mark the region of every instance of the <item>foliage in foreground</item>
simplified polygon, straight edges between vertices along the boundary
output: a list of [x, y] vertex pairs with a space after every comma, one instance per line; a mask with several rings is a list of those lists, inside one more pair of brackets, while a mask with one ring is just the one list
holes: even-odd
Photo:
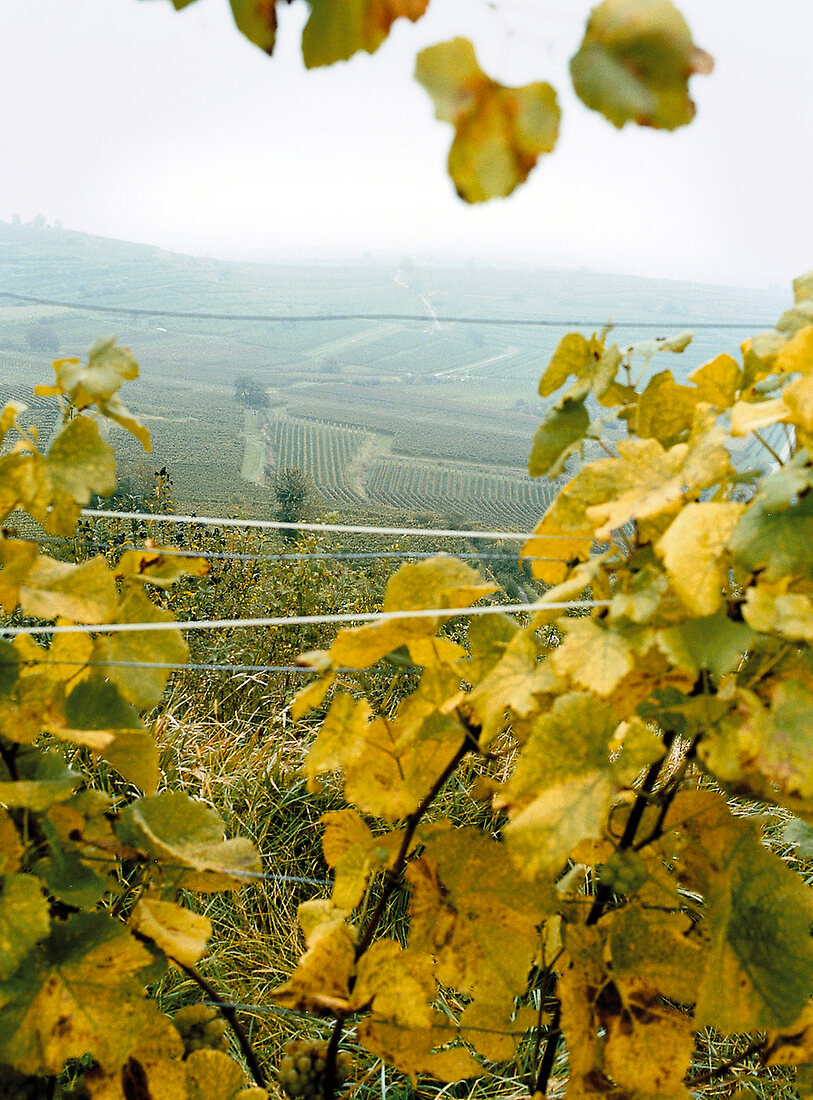
[[[289, 981], [275, 992], [280, 1004], [335, 1020], [323, 1087], [331, 1095], [336, 1053], [350, 1021], [365, 1048], [411, 1076], [427, 1073], [448, 1082], [485, 1075], [535, 1032], [538, 1055], [530, 1091], [544, 1094], [561, 1040], [567, 1051], [568, 1096], [686, 1096], [703, 1082], [692, 1062], [699, 1031], [749, 1036], [764, 1065], [809, 1063], [813, 984], [813, 894], [798, 875], [764, 845], [758, 820], [737, 814], [723, 792], [764, 802], [798, 818], [788, 838], [807, 838], [813, 819], [813, 512], [813, 275], [796, 281], [796, 303], [773, 330], [744, 343], [741, 363], [722, 353], [678, 385], [669, 370], [650, 371], [654, 355], [684, 350], [688, 336], [618, 349], [608, 334], [565, 336], [540, 380], [541, 395], [561, 394], [533, 441], [531, 472], [552, 475], [610, 420], [626, 425], [626, 437], [566, 483], [524, 549], [538, 579], [553, 586], [523, 624], [495, 610], [472, 619], [465, 646], [443, 629], [455, 612], [494, 591], [471, 568], [449, 557], [403, 567], [388, 585], [384, 608], [403, 612], [438, 608], [436, 616], [392, 619], [340, 632], [329, 650], [306, 655], [322, 675], [294, 701], [299, 716], [333, 696], [305, 766], [312, 789], [334, 772], [349, 806], [325, 816], [324, 855], [335, 876], [331, 899], [305, 902], [298, 912], [306, 949]], [[363, 692], [364, 672], [386, 658], [422, 668], [418, 686], [395, 705], [373, 706]], [[434, 814], [438, 794], [452, 775], [492, 810], [480, 828]], [[390, 897], [401, 889], [409, 893], [409, 927], [403, 943], [378, 931]], [[739, 469], [732, 459], [741, 439], [761, 440], [769, 472]], [[778, 424], [777, 448], [759, 433]]]
[[[182, 896], [237, 889], [260, 866], [256, 851], [246, 839], [227, 840], [219, 814], [180, 791], [156, 791], [159, 779], [157, 746], [139, 714], [160, 702], [168, 673], [164, 670], [126, 667], [128, 662], [184, 662], [188, 649], [169, 612], [156, 605], [147, 591], [164, 589], [186, 574], [203, 575], [209, 568], [200, 558], [177, 559], [152, 551], [125, 550], [113, 569], [101, 555], [74, 566], [39, 553], [37, 544], [4, 535], [0, 542], [0, 605], [19, 624], [37, 618], [49, 620], [47, 648], [28, 632], [0, 644], [0, 1096], [53, 1096], [56, 1077], [68, 1064], [81, 1071], [81, 1095], [114, 1100], [145, 1096], [222, 1100], [266, 1096], [265, 1089], [246, 1089], [243, 1069], [224, 1050], [223, 1022], [205, 1004], [183, 1009], [171, 1021], [144, 992], [172, 965], [197, 979], [196, 964], [211, 934], [211, 922], [181, 903]], [[56, 385], [40, 389], [60, 397], [64, 424], [45, 455], [24, 432], [0, 461], [1, 517], [21, 507], [53, 535], [72, 535], [82, 506], [96, 493], [109, 494], [115, 488], [113, 452], [99, 430], [100, 415], [116, 421], [148, 445], [148, 435], [118, 398], [121, 384], [139, 373], [132, 357], [110, 340], [93, 347], [86, 365], [70, 359], [55, 362]], [[12, 433], [19, 408], [9, 404], [0, 418], [2, 436]], [[75, 629], [78, 623], [98, 628], [98, 633]]]

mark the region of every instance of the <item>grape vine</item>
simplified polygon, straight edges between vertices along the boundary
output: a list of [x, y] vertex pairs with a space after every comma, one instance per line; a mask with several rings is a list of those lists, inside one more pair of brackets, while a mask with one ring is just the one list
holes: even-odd
[[[557, 1056], [565, 1058], [568, 1095], [684, 1096], [715, 1076], [701, 1072], [698, 1051], [704, 1029], [750, 1037], [746, 1055], [769, 1065], [809, 1066], [813, 980], [810, 889], [772, 848], [765, 831], [777, 818], [813, 822], [813, 540], [813, 417], [813, 274], [795, 281], [795, 303], [772, 330], [743, 343], [740, 362], [724, 352], [679, 383], [660, 361], [685, 349], [690, 335], [617, 348], [609, 331], [564, 336], [541, 378], [539, 394], [555, 399], [532, 444], [531, 473], [555, 479], [609, 423], [627, 430], [607, 434], [606, 458], [578, 464], [523, 548], [537, 581], [551, 587], [522, 623], [495, 611], [472, 621], [466, 635], [440, 609], [436, 618], [398, 619], [341, 631], [329, 649], [305, 657], [321, 675], [294, 700], [295, 716], [324, 712], [305, 767], [313, 791], [327, 774], [343, 792], [348, 807], [325, 816], [324, 855], [335, 876], [331, 899], [303, 903], [299, 915], [306, 949], [289, 980], [274, 993], [279, 1004], [335, 1019], [323, 1090], [330, 1097], [347, 1024], [370, 1053], [414, 1078], [422, 1073], [449, 1082], [483, 1076], [524, 1048], [535, 1051], [529, 1091], [545, 1094]], [[461, 561], [440, 557], [403, 567], [389, 582], [384, 609], [455, 608], [489, 597], [495, 589]], [[413, 692], [377, 705], [365, 697], [365, 670], [394, 658], [421, 671]], [[444, 815], [444, 787], [451, 777], [483, 807], [479, 825]], [[382, 932], [381, 917], [398, 891], [409, 896], [404, 940]], [[545, 602], [594, 599], [588, 616], [546, 609]], [[742, 439], [762, 453], [761, 470], [736, 465]]]

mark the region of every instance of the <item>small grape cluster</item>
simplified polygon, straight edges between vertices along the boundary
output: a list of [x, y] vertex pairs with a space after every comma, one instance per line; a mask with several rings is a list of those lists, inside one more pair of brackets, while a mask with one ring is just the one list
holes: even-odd
[[[293, 1041], [285, 1045], [285, 1052], [278, 1069], [278, 1081], [285, 1094], [293, 1100], [318, 1100], [324, 1096], [327, 1065], [327, 1043], [315, 1041]], [[352, 1068], [352, 1061], [349, 1055], [339, 1051], [336, 1062], [336, 1086], [340, 1086], [349, 1078]]]
[[617, 850], [599, 870], [599, 878], [602, 885], [608, 887], [617, 895], [628, 896], [635, 893], [646, 881], [648, 876], [646, 868], [641, 858], [636, 852], [629, 850]]
[[195, 1004], [180, 1009], [174, 1015], [173, 1022], [183, 1041], [186, 1056], [199, 1049], [208, 1049], [227, 1051], [229, 1047], [226, 1023], [214, 1007], [201, 1004]]

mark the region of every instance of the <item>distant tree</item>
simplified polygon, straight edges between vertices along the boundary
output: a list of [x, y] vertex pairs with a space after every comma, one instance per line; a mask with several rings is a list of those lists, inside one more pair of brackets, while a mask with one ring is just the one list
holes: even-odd
[[240, 375], [234, 380], [235, 390], [235, 400], [249, 408], [258, 409], [268, 408], [270, 403], [267, 391], [253, 378], [247, 375]]
[[[277, 505], [276, 517], [280, 522], [291, 523], [302, 522], [308, 515], [309, 507], [315, 495], [312, 481], [300, 467], [282, 467], [273, 474], [273, 489]], [[296, 539], [296, 531], [284, 531], [285, 538]]]

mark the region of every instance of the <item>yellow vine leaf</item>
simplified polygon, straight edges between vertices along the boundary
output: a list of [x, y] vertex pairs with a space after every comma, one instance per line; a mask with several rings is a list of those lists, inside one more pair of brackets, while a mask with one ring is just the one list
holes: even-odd
[[571, 565], [589, 558], [593, 539], [593, 530], [584, 517], [573, 526], [564, 521], [558, 497], [548, 509], [539, 524], [535, 527], [533, 537], [523, 544], [520, 555], [520, 559], [529, 559], [534, 578], [548, 585], [560, 585], [568, 576]]
[[315, 681], [300, 690], [291, 701], [290, 708], [292, 720], [296, 722], [321, 704], [336, 679], [336, 674], [331, 671], [322, 675]]
[[[239, 888], [241, 873], [253, 874], [260, 870], [259, 858], [253, 844], [245, 838], [224, 839], [223, 821], [216, 811], [180, 791], [165, 791], [129, 803], [122, 813], [116, 827], [117, 836], [126, 843], [172, 865], [178, 865], [200, 874], [195, 875], [173, 872], [182, 885], [195, 890]], [[207, 879], [211, 879], [211, 886], [207, 888]]]
[[326, 863], [334, 872], [334, 884], [332, 894], [332, 903], [336, 908], [350, 911], [361, 901], [371, 872], [391, 866], [401, 842], [401, 833], [396, 831], [375, 837], [360, 815], [352, 808], [326, 813], [321, 819], [325, 827], [322, 844]]
[[376, 941], [364, 954], [358, 963], [353, 995], [355, 1003], [368, 1009], [374, 1018], [406, 1028], [430, 1028], [432, 1021], [431, 1004], [436, 995], [433, 960], [430, 954], [411, 949], [406, 950], [394, 940], [385, 938]]
[[761, 633], [775, 633], [796, 641], [804, 641], [813, 646], [813, 597], [804, 593], [783, 591], [785, 584], [778, 585], [758, 584], [748, 589], [742, 615], [753, 629]]
[[23, 852], [23, 848], [16, 829], [11, 818], [5, 809], [0, 808], [0, 874], [12, 874], [19, 869]]
[[323, 773], [349, 767], [363, 752], [365, 738], [372, 714], [372, 710], [366, 700], [356, 700], [344, 691], [335, 695], [315, 741], [308, 754], [305, 765], [305, 770], [309, 785], [313, 789], [317, 776]]
[[608, 617], [614, 622], [619, 620], [639, 624], [643, 624], [649, 621], [661, 605], [668, 590], [668, 580], [654, 564], [646, 564], [634, 572], [632, 576], [621, 574], [613, 594]]
[[[99, 636], [96, 640], [94, 659], [115, 662], [151, 662], [183, 665], [188, 660], [188, 648], [180, 630], [169, 629], [160, 631], [132, 631]], [[170, 672], [164, 669], [118, 667], [112, 664], [104, 670], [108, 678], [115, 683], [124, 696], [138, 708], [147, 709], [156, 705], [160, 700]], [[135, 581], [124, 582], [115, 616], [116, 623], [167, 622], [174, 620], [172, 613], [156, 606], [145, 593], [142, 585]]]
[[808, 1001], [813, 983], [813, 946], [809, 932], [813, 909], [812, 894], [801, 878], [762, 845], [758, 830], [746, 819], [733, 817], [723, 797], [711, 791], [684, 791], [674, 801], [666, 821], [688, 842], [681, 851], [687, 882], [705, 897], [708, 958], [706, 970], [698, 986], [695, 1026], [714, 1026], [725, 1033], [784, 1027], [794, 1021]]
[[746, 506], [733, 502], [688, 503], [678, 514], [657, 544], [657, 551], [662, 558], [674, 590], [690, 613], [699, 616], [710, 615], [716, 612], [721, 605], [728, 574], [727, 546], [729, 538]]
[[515, 998], [525, 991], [529, 969], [539, 950], [539, 922], [553, 907], [551, 892], [539, 888], [539, 884], [517, 880], [516, 873], [506, 858], [503, 845], [472, 828], [447, 828], [443, 823], [421, 828], [420, 837], [427, 847], [421, 859], [410, 864], [406, 875], [412, 888], [410, 946], [435, 956], [438, 981], [473, 997], [460, 1019], [461, 1033], [483, 1057], [510, 1056], [520, 1036], [525, 1017], [514, 1019]]
[[20, 606], [24, 614], [45, 619], [63, 617], [77, 623], [100, 624], [112, 622], [116, 614], [117, 596], [114, 577], [104, 557], [98, 556], [78, 565], [58, 561], [41, 554], [32, 564], [19, 590]]
[[414, 1083], [419, 1073], [426, 1073], [443, 1082], [452, 1082], [485, 1075], [485, 1070], [464, 1047], [436, 1050], [453, 1039], [456, 1029], [450, 1028], [449, 1019], [442, 1012], [433, 1011], [432, 1026], [424, 1028], [406, 1028], [369, 1017], [362, 1020], [357, 1027], [359, 1041], [372, 1053], [385, 1060], [395, 1068], [407, 1074]]
[[688, 441], [666, 450], [654, 439], [621, 441], [616, 445], [621, 458], [600, 460], [587, 466], [562, 492], [562, 497], [574, 506], [576, 518], [580, 512], [595, 526], [595, 538], [606, 539], [615, 530], [631, 520], [648, 519], [677, 512], [684, 501], [684, 492], [702, 489], [728, 480], [734, 473], [728, 452], [723, 444], [724, 433], [713, 428], [705, 432], [701, 427]]
[[5, 985], [0, 1006], [0, 1059], [27, 1074], [48, 1075], [59, 1073], [67, 1059], [91, 1055], [108, 1072], [122, 1065], [144, 1031], [160, 1014], [154, 1003], [146, 999], [140, 982], [133, 976], [151, 964], [151, 956], [122, 923], [103, 913], [80, 913], [52, 925], [49, 937], [41, 942], [25, 964]]
[[63, 494], [67, 500], [76, 504], [76, 518], [78, 518], [79, 505], [87, 504], [94, 493], [106, 496], [115, 491], [115, 461], [112, 448], [101, 436], [96, 422], [84, 416], [75, 416], [58, 434], [48, 450], [46, 462], [54, 492]]
[[138, 1042], [123, 1065], [108, 1073], [100, 1066], [95, 1066], [82, 1078], [91, 1100], [130, 1100], [137, 1088], [148, 1090], [149, 1096], [155, 1100], [188, 1100], [186, 1062], [182, 1061], [184, 1050], [183, 1043], [177, 1030], [166, 1016], [158, 1014], [140, 1033]]
[[203, 577], [210, 572], [211, 566], [203, 557], [189, 557], [164, 553], [168, 548], [157, 547], [153, 549], [125, 551], [114, 570], [117, 578], [128, 578], [141, 581], [163, 589], [172, 585], [185, 576]]
[[694, 1026], [691, 1020], [676, 1007], [668, 1005], [644, 984], [630, 991], [621, 989], [622, 1006], [619, 1012], [603, 1011], [601, 1016], [606, 1032], [603, 1044], [603, 1069], [615, 1083], [632, 1094], [689, 1099], [690, 1093], [682, 1082], [688, 1071], [694, 1046]]
[[601, 113], [618, 129], [630, 121], [639, 125], [672, 130], [689, 123], [695, 115], [695, 107], [688, 93], [688, 78], [695, 73], [708, 74], [713, 66], [712, 58], [693, 44], [690, 30], [681, 14], [669, 0], [604, 0], [592, 10], [581, 47], [570, 63], [571, 75], [576, 92], [585, 105]]
[[782, 399], [788, 410], [788, 420], [808, 433], [813, 431], [813, 372], [808, 371], [808, 373], [790, 383], [783, 391]]
[[728, 617], [725, 609], [721, 609], [712, 615], [689, 619], [675, 626], [657, 631], [657, 644], [661, 651], [676, 668], [697, 677], [703, 669], [709, 671], [716, 680], [736, 669], [755, 640], [755, 633], [747, 623], [736, 621]]
[[778, 350], [773, 363], [773, 370], [777, 373], [791, 374], [796, 373], [806, 374], [813, 370], [813, 325], [808, 325], [799, 331]]
[[[383, 605], [383, 611], [402, 611], [464, 607], [497, 590], [497, 585], [483, 582], [476, 570], [451, 557], [440, 556], [402, 567], [389, 579]], [[414, 640], [434, 636], [445, 616], [386, 620], [365, 626], [340, 631], [330, 650], [332, 663], [360, 669], [368, 667], [389, 653]]]
[[538, 390], [541, 397], [549, 396], [562, 386], [572, 375], [574, 382], [562, 399], [583, 397], [597, 384], [598, 397], [614, 377], [617, 365], [612, 359], [602, 363], [605, 348], [603, 339], [592, 336], [589, 340], [578, 333], [570, 333], [562, 337], [540, 379]]
[[667, 370], [653, 376], [638, 401], [635, 419], [635, 429], [638, 436], [655, 438], [666, 447], [678, 441], [681, 436], [691, 428], [697, 403], [700, 398], [697, 390], [675, 383], [671, 371]]
[[634, 655], [629, 641], [619, 629], [592, 618], [563, 619], [560, 624], [566, 631], [563, 642], [555, 649], [549, 659], [560, 676], [571, 681], [575, 685], [594, 691], [597, 695], [607, 697], [634, 667]]
[[45, 461], [40, 454], [32, 454], [27, 445], [18, 444], [12, 452], [0, 457], [0, 518], [4, 518], [19, 506], [40, 522], [46, 523], [49, 508], [52, 498], [52, 487]]
[[689, 375], [689, 379], [697, 388], [697, 398], [722, 410], [732, 406], [742, 381], [742, 371], [734, 358], [724, 352], [697, 369]]
[[188, 1100], [235, 1100], [246, 1083], [242, 1068], [224, 1052], [204, 1048], [191, 1053], [186, 1060], [186, 1083]]
[[803, 1009], [798, 1018], [785, 1028], [769, 1030], [767, 1036], [767, 1049], [765, 1055], [765, 1062], [767, 1066], [782, 1065], [800, 1065], [813, 1062], [813, 1004], [808, 1003]]
[[497, 807], [507, 809], [510, 820], [504, 831], [507, 850], [524, 875], [529, 876], [557, 871], [580, 840], [602, 836], [615, 786], [608, 750], [618, 723], [610, 707], [589, 693], [571, 693], [558, 698], [549, 713], [537, 717], [532, 724], [528, 740], [521, 750], [514, 773], [496, 800]]
[[526, 179], [540, 155], [551, 152], [557, 140], [560, 114], [555, 91], [549, 84], [538, 82], [514, 88], [504, 86], [489, 78], [480, 68], [471, 42], [462, 37], [425, 48], [418, 54], [415, 75], [434, 101], [437, 118], [454, 125], [455, 135], [448, 157], [448, 169], [459, 196], [469, 203], [507, 196]]
[[355, 945], [352, 931], [340, 916], [317, 925], [306, 938], [306, 950], [288, 981], [270, 992], [274, 1000], [287, 1007], [320, 1015], [348, 1014], [353, 1010], [350, 985], [355, 963]]
[[441, 637], [430, 636], [409, 639], [407, 645], [411, 660], [417, 665], [425, 668], [436, 665], [450, 664], [467, 654], [463, 647], [449, 639]]
[[147, 894], [138, 901], [131, 914], [129, 924], [137, 933], [150, 939], [168, 956], [187, 966], [193, 966], [204, 953], [212, 932], [212, 925], [209, 919], [175, 903]]
[[38, 555], [38, 548], [36, 543], [12, 539], [2, 538], [0, 542], [0, 605], [7, 614], [11, 614], [18, 605], [20, 588], [24, 583]]
[[503, 730], [508, 710], [521, 717], [525, 717], [539, 706], [541, 696], [555, 693], [561, 685], [550, 660], [540, 661], [538, 641], [533, 626], [515, 634], [507, 643], [499, 646], [497, 661], [464, 700], [461, 709], [481, 727], [480, 745], [485, 747]]
[[348, 59], [359, 51], [374, 53], [386, 38], [393, 23], [401, 16], [415, 23], [424, 13], [430, 0], [307, 0], [312, 11], [302, 34], [302, 51], [306, 69], [328, 65]]
[[389, 821], [397, 820], [414, 812], [427, 792], [455, 755], [465, 739], [465, 732], [456, 717], [436, 712], [404, 728], [396, 719], [393, 723], [381, 716], [370, 724], [366, 734], [363, 755], [345, 768], [345, 798], [364, 812], [377, 815]]
[[757, 402], [741, 400], [734, 404], [731, 414], [731, 434], [736, 437], [741, 437], [760, 430], [773, 424], [785, 422], [790, 418], [791, 412], [781, 397]]
[[644, 981], [655, 988], [663, 996], [682, 1004], [692, 1005], [696, 998], [699, 979], [705, 969], [706, 944], [701, 934], [692, 935], [692, 924], [687, 916], [677, 913], [664, 913], [646, 909], [638, 902], [632, 902], [627, 906], [614, 912], [603, 923], [609, 923], [609, 937], [608, 942], [613, 974], [620, 978]]
[[[0, 876], [0, 981], [7, 981], [25, 960], [27, 956], [37, 943], [48, 935], [50, 928], [49, 904], [37, 879], [28, 874], [7, 873]], [[15, 847], [19, 850], [18, 840]], [[16, 830], [13, 837], [16, 842]]]
[[547, 476], [554, 477], [562, 471], [568, 459], [579, 450], [590, 425], [590, 417], [585, 405], [585, 396], [572, 400], [566, 399], [560, 405], [549, 412], [535, 434], [528, 462], [528, 470], [531, 477]]

